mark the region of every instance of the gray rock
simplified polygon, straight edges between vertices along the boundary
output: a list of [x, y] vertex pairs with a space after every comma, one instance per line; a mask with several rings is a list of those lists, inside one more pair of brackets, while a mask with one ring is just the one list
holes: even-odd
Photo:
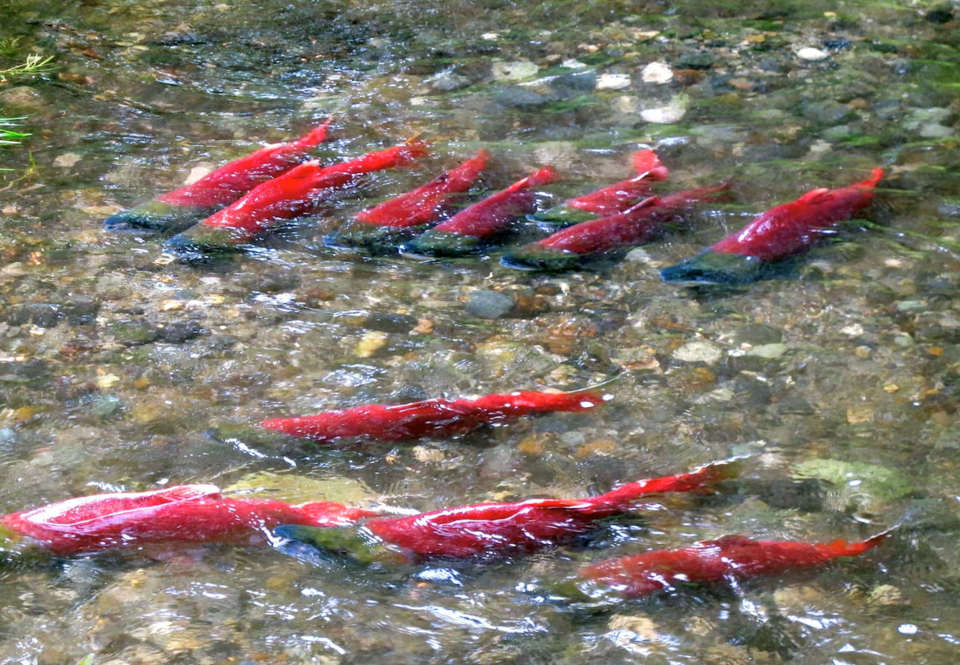
[[466, 311], [471, 315], [479, 318], [490, 319], [496, 319], [501, 318], [509, 314], [514, 307], [515, 303], [512, 297], [508, 295], [494, 291], [484, 290], [475, 292], [471, 294], [466, 304]]
[[952, 136], [957, 132], [952, 128], [935, 123], [930, 123], [921, 127], [919, 132], [921, 137], [934, 139], [945, 138]]
[[550, 87], [556, 90], [564, 92], [570, 91], [580, 93], [593, 91], [597, 84], [597, 73], [593, 70], [584, 71], [560, 75], [550, 81]]
[[774, 327], [763, 324], [747, 324], [736, 332], [733, 337], [734, 341], [738, 344], [747, 343], [756, 346], [781, 343], [782, 339], [782, 331]]
[[9, 446], [15, 444], [17, 441], [17, 432], [11, 428], [0, 428], [0, 446]]
[[200, 336], [205, 331], [199, 323], [192, 321], [187, 322], [177, 322], [168, 324], [159, 332], [159, 338], [165, 342], [175, 344], [180, 344]]
[[781, 357], [787, 352], [788, 348], [785, 344], [779, 343], [773, 343], [756, 346], [747, 352], [748, 355], [765, 359], [775, 359]]
[[432, 89], [438, 92], [451, 92], [462, 89], [471, 85], [472, 81], [467, 77], [456, 73], [450, 70], [445, 70], [427, 80]]
[[524, 107], [541, 105], [550, 101], [547, 96], [520, 86], [501, 86], [494, 92], [494, 99], [501, 104], [506, 106], [520, 108]]
[[684, 55], [676, 62], [681, 69], [708, 69], [714, 64], [715, 60], [714, 56], [706, 52], [692, 52]]
[[98, 314], [101, 304], [89, 296], [81, 295], [77, 295], [70, 298], [70, 300], [61, 306], [63, 312], [68, 318], [69, 323], [76, 325], [89, 325], [94, 323]]
[[408, 333], [419, 323], [416, 317], [408, 315], [376, 312], [365, 318], [363, 322], [363, 327], [373, 330], [389, 333]]
[[803, 116], [811, 120], [822, 123], [835, 125], [856, 117], [856, 114], [847, 106], [833, 100], [822, 100], [824, 101], [810, 102], [801, 106], [801, 112]]
[[9, 322], [13, 325], [24, 325], [30, 323], [40, 327], [47, 328], [55, 326], [62, 315], [59, 307], [55, 304], [43, 303], [29, 303], [15, 309], [10, 313]]
[[128, 346], [133, 346], [151, 343], [157, 339], [160, 335], [160, 330], [152, 324], [144, 320], [132, 320], [134, 321], [119, 322], [108, 326], [106, 332], [114, 337], [118, 343]]
[[28, 86], [18, 86], [4, 91], [0, 93], [0, 105], [6, 109], [11, 110], [38, 111], [43, 109], [49, 105], [41, 94]]

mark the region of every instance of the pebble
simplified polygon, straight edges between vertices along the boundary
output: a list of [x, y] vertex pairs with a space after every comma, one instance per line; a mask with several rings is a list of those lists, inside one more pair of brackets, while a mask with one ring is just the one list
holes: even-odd
[[508, 81], [519, 81], [536, 75], [540, 68], [535, 63], [525, 60], [510, 62], [497, 62], [492, 65], [492, 74], [495, 80]]
[[507, 106], [520, 108], [530, 106], [535, 106], [543, 104], [550, 100], [547, 96], [520, 86], [502, 86], [494, 94], [495, 100], [501, 104]]
[[47, 102], [41, 94], [28, 86], [17, 86], [0, 92], [0, 106], [9, 109], [18, 109], [34, 111], [40, 110], [47, 106]]
[[355, 355], [361, 358], [370, 358], [378, 351], [386, 346], [389, 336], [387, 333], [380, 331], [368, 331], [357, 344], [354, 350]]
[[187, 186], [193, 184], [212, 172], [216, 166], [214, 163], [204, 162], [192, 168], [185, 179], [182, 185]]
[[70, 168], [77, 164], [81, 160], [81, 156], [77, 153], [67, 152], [69, 153], [64, 153], [56, 157], [53, 163], [53, 166], [59, 168]]
[[630, 87], [631, 83], [631, 79], [629, 75], [625, 74], [603, 74], [597, 79], [596, 90], [621, 90]]
[[641, 73], [642, 80], [646, 83], [663, 84], [670, 82], [675, 77], [672, 69], [668, 64], [661, 62], [653, 62], [645, 66]]
[[451, 92], [462, 89], [471, 85], [472, 81], [465, 76], [460, 75], [450, 70], [446, 70], [425, 81], [430, 85], [433, 90], [440, 92]]
[[807, 47], [800, 49], [797, 53], [797, 55], [800, 59], [814, 62], [823, 60], [830, 56], [828, 53], [819, 49], [811, 47]]
[[644, 121], [656, 124], [671, 124], [679, 121], [686, 115], [686, 109], [682, 107], [670, 105], [672, 106], [644, 110], [641, 113], [641, 117]]
[[770, 344], [765, 344], [757, 346], [747, 351], [746, 355], [768, 359], [776, 359], [781, 357], [787, 352], [788, 348], [785, 344], [779, 343], [774, 343]]
[[486, 319], [498, 319], [508, 315], [515, 305], [514, 299], [508, 295], [494, 291], [483, 290], [472, 293], [466, 303], [466, 312], [473, 316]]
[[931, 123], [922, 126], [919, 133], [921, 137], [934, 139], [945, 138], [952, 136], [957, 132], [952, 128], [935, 123]]
[[676, 359], [685, 362], [703, 362], [709, 364], [717, 363], [722, 356], [722, 352], [720, 348], [711, 343], [703, 341], [692, 341], [680, 347], [674, 351], [673, 356]]

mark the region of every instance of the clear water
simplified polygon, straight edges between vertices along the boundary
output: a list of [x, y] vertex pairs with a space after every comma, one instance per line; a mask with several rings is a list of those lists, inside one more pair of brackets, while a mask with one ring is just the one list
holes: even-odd
[[[933, 3], [879, 2], [463, 2], [6, 1], [0, 37], [21, 37], [19, 59], [32, 48], [56, 56], [56, 73], [0, 85], [6, 115], [26, 113], [32, 139], [0, 152], [5, 181], [0, 201], [0, 511], [6, 512], [78, 495], [195, 482], [231, 485], [254, 473], [280, 494], [418, 509], [533, 496], [577, 496], [737, 454], [756, 453], [743, 478], [714, 497], [664, 500], [601, 532], [591, 544], [513, 561], [370, 571], [264, 549], [153, 550], [69, 560], [50, 568], [0, 572], [0, 663], [72, 663], [93, 652], [97, 663], [622, 663], [954, 663], [958, 652], [957, 458], [960, 370], [958, 89], [960, 62], [957, 22], [930, 21]], [[370, 201], [341, 200], [323, 217], [263, 240], [261, 250], [205, 267], [164, 262], [158, 236], [106, 234], [100, 224], [110, 213], [180, 185], [195, 166], [208, 168], [304, 131], [330, 113], [337, 119], [331, 152], [352, 157], [421, 132], [437, 149], [424, 168], [378, 174], [365, 194], [372, 200], [406, 190], [484, 145], [496, 155], [486, 186], [500, 188], [535, 166], [552, 163], [566, 178], [551, 190], [557, 200], [627, 176], [629, 155], [640, 143], [656, 147], [672, 171], [670, 189], [730, 180], [737, 198], [622, 260], [563, 275], [539, 276], [502, 269], [497, 254], [439, 264], [357, 257], [323, 249], [321, 237]], [[804, 540], [863, 537], [902, 520], [908, 528], [870, 555], [811, 574], [662, 596], [596, 614], [537, 600], [522, 585], [566, 577], [585, 562], [732, 533]], [[399, 446], [229, 445], [207, 436], [209, 427], [360, 404], [549, 387], [575, 389], [606, 378], [625, 367], [602, 413], [548, 416], [456, 439]], [[656, 269], [696, 253], [767, 208], [815, 187], [849, 185], [878, 164], [889, 170], [868, 224], [855, 221], [793, 266], [791, 275], [732, 290], [691, 290], [660, 282]], [[472, 293], [487, 289], [509, 294], [517, 307], [504, 319], [480, 319], [465, 310]], [[642, 69], [655, 60], [674, 67], [672, 83], [643, 82]], [[682, 107], [686, 113], [669, 124], [644, 121], [643, 110]], [[503, 63], [531, 62], [522, 81], [499, 80]], [[18, 106], [2, 94], [23, 84], [40, 96]], [[803, 46], [825, 51], [820, 62], [797, 57]], [[464, 77], [448, 92], [434, 78]]]

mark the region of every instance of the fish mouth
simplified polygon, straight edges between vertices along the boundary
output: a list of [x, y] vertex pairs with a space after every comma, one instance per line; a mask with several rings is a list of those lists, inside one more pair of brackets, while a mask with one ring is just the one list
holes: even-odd
[[765, 264], [756, 257], [733, 253], [717, 253], [709, 250], [661, 270], [660, 275], [663, 282], [694, 284], [740, 285], [749, 283], [761, 278]]

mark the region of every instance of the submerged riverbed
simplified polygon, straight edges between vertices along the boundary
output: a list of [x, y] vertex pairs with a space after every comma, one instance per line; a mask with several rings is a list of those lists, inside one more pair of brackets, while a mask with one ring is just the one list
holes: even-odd
[[[66, 560], [50, 568], [0, 570], [0, 663], [60, 665], [94, 652], [97, 665], [172, 663], [679, 663], [955, 663], [960, 643], [958, 525], [960, 422], [960, 151], [960, 9], [954, 4], [891, 2], [518, 2], [223, 2], [192, 0], [6, 0], [0, 38], [20, 38], [4, 57], [11, 65], [32, 51], [55, 56], [56, 72], [0, 85], [0, 109], [34, 134], [20, 146], [0, 147], [0, 282], [0, 514], [101, 491], [138, 491], [198, 481], [249, 495], [425, 510], [484, 501], [595, 494], [632, 479], [676, 473], [709, 461], [752, 453], [742, 477], [712, 496], [663, 499], [603, 530], [588, 544], [504, 562], [428, 564], [381, 572], [264, 548], [152, 549]], [[321, 239], [359, 209], [422, 183], [485, 146], [494, 156], [483, 187], [498, 190], [536, 167], [553, 165], [564, 181], [544, 188], [544, 206], [630, 176], [629, 155], [641, 146], [654, 147], [672, 173], [662, 192], [730, 181], [734, 202], [709, 206], [689, 225], [614, 260], [555, 276], [518, 272], [499, 265], [500, 248], [470, 260], [427, 262], [333, 251]], [[254, 250], [212, 263], [189, 265], [162, 254], [162, 235], [105, 233], [102, 219], [270, 143], [292, 139], [333, 115], [325, 160], [358, 156], [419, 134], [436, 148], [420, 167], [375, 174], [360, 198], [343, 197], [323, 215], [263, 239]], [[905, 528], [873, 553], [810, 574], [672, 594], [591, 613], [527, 593], [525, 584], [563, 578], [590, 561], [732, 534], [807, 541], [865, 537], [903, 521]], [[353, 443], [334, 447], [210, 436], [210, 428], [365, 404], [548, 388], [578, 389], [618, 374], [609, 404], [591, 413], [548, 415], [464, 436], [402, 445]], [[711, 245], [762, 211], [818, 187], [841, 187], [866, 178], [876, 165], [888, 172], [868, 213], [794, 263], [782, 277], [735, 288], [690, 288], [661, 282], [658, 271]], [[508, 244], [539, 237], [535, 228], [521, 228]]]

